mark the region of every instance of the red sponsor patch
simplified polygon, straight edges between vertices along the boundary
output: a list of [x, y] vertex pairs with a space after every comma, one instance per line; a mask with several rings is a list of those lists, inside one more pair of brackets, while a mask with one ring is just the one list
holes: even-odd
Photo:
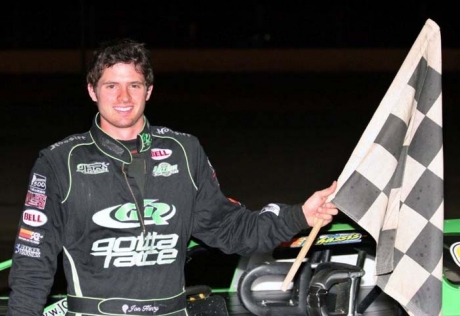
[[26, 196], [25, 203], [26, 205], [36, 207], [40, 209], [44, 209], [45, 208], [46, 200], [47, 196], [45, 194], [30, 192], [32, 191], [28, 191]]

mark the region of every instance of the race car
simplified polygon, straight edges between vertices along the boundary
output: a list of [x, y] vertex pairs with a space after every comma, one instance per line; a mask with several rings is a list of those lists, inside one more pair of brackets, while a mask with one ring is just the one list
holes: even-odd
[[[311, 248], [303, 260], [299, 270], [286, 291], [281, 290], [282, 284], [303, 244], [308, 237], [307, 232], [298, 235], [290, 241], [279, 245], [273, 252], [245, 257], [224, 254], [218, 250], [207, 247], [195, 241], [190, 241], [186, 267], [188, 308], [191, 315], [200, 316], [212, 316], [287, 315], [292, 316], [367, 315], [409, 315], [402, 306], [379, 288], [375, 283], [374, 276], [376, 244], [372, 237], [357, 226], [349, 223], [336, 223], [321, 231], [316, 237]], [[447, 316], [460, 316], [460, 244], [460, 219], [445, 219], [444, 224], [443, 275], [442, 286], [442, 315]], [[65, 315], [67, 309], [65, 289], [65, 282], [62, 271], [58, 270], [55, 283], [42, 316]], [[7, 294], [0, 299], [0, 315], [5, 315], [8, 302]], [[7, 274], [13, 260], [8, 260], [0, 263], [0, 271]]]

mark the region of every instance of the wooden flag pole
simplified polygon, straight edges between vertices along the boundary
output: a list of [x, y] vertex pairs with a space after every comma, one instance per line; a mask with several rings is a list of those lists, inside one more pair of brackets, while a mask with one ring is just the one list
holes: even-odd
[[286, 277], [283, 283], [281, 288], [284, 293], [293, 279], [302, 262], [316, 237], [319, 231], [323, 224], [323, 219], [317, 219], [305, 243], [297, 256]]

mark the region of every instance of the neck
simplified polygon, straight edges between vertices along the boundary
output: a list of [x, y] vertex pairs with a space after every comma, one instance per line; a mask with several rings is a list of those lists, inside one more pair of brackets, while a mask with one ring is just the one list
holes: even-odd
[[136, 124], [132, 126], [122, 127], [118, 127], [113, 125], [109, 123], [105, 120], [101, 118], [100, 122], [100, 126], [103, 131], [115, 139], [120, 140], [128, 141], [130, 140], [137, 139], [137, 135], [141, 132], [144, 126], [144, 120], [139, 120]]

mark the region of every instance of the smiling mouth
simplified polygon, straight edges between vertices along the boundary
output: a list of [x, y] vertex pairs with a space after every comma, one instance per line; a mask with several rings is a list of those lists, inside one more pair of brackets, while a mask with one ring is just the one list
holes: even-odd
[[117, 111], [124, 112], [130, 111], [133, 107], [115, 107], [116, 112]]

